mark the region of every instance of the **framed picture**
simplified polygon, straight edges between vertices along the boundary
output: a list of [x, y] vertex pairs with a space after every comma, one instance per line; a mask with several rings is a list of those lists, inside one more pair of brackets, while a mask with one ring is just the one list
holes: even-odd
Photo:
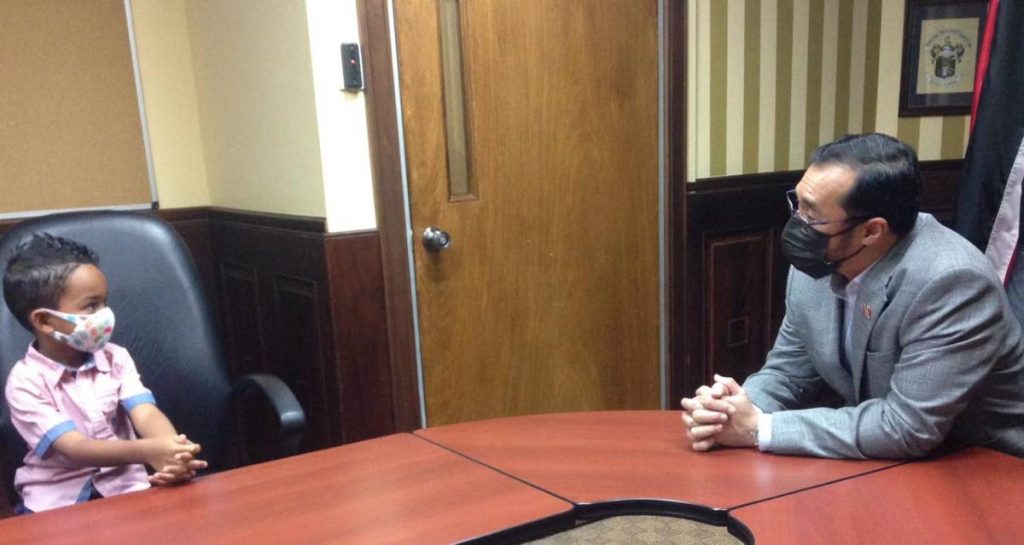
[[970, 112], [976, 66], [987, 12], [987, 1], [927, 0], [907, 0], [906, 6], [899, 116], [946, 115], [962, 115]]

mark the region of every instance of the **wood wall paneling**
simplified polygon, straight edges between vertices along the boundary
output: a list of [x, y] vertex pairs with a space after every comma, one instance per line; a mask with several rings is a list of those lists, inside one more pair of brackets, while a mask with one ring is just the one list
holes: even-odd
[[923, 181], [923, 188], [921, 198], [921, 208], [934, 216], [945, 225], [952, 226], [956, 210], [957, 195], [963, 172], [964, 160], [938, 160], [920, 162]]
[[709, 237], [705, 241], [706, 270], [705, 297], [707, 304], [706, 341], [708, 361], [714, 364], [710, 372], [740, 378], [749, 372], [746, 363], [763, 357], [770, 345], [771, 326], [772, 286], [773, 273], [771, 260], [774, 246], [771, 228], [747, 233]]
[[324, 257], [323, 236], [318, 219], [283, 218], [215, 209], [211, 212], [210, 225], [214, 261], [220, 274], [218, 280], [227, 354], [235, 373], [270, 372], [278, 375], [293, 389], [307, 413], [308, 432], [302, 450], [312, 450], [341, 442], [337, 410], [325, 409], [338, 406], [334, 368], [325, 362], [332, 361], [333, 346], [329, 328], [321, 329], [330, 322], [330, 303], [325, 285], [326, 267]]
[[159, 211], [182, 233], [201, 271], [210, 270], [211, 293], [223, 332], [228, 360], [235, 376], [250, 372], [265, 371], [279, 375], [293, 389], [307, 413], [309, 432], [302, 449], [309, 450], [393, 433], [403, 424], [394, 410], [401, 395], [393, 379], [380, 235], [376, 231], [333, 235], [325, 234], [323, 219], [287, 216], [211, 208], [205, 210], [206, 229], [199, 227], [204, 218], [197, 212]]
[[[172, 224], [175, 229], [182, 238], [192, 255], [209, 301], [217, 301], [218, 297], [216, 280], [217, 272], [214, 267], [212, 242], [209, 230], [210, 209], [206, 207], [185, 208], [154, 211], [157, 215]], [[218, 312], [217, 319], [219, 324], [222, 319]]]
[[[691, 395], [697, 387], [710, 381], [714, 373], [726, 374], [741, 379], [761, 365], [783, 315], [781, 300], [774, 295], [784, 292], [786, 264], [775, 242], [789, 215], [783, 195], [796, 184], [802, 173], [792, 171], [758, 175], [744, 175], [689, 183], [686, 198], [687, 226], [685, 272], [686, 276], [685, 337], [689, 342], [670, 364], [682, 368], [675, 372], [681, 381], [673, 385], [672, 396]], [[741, 329], [746, 329], [747, 341], [741, 344], [736, 337]], [[731, 341], [726, 337], [731, 326], [734, 337]]]
[[405, 400], [405, 388], [399, 388], [393, 374], [389, 344], [386, 292], [386, 279], [382, 269], [381, 246], [377, 232], [327, 236], [326, 243], [327, 279], [330, 291], [333, 337], [335, 345], [334, 366], [338, 371], [343, 439], [347, 443], [379, 436], [383, 430], [398, 431], [409, 424], [409, 413], [418, 414], [415, 391], [412, 404]]
[[311, 450], [340, 442], [341, 429], [335, 416], [338, 411], [327, 408], [332, 398], [337, 399], [336, 393], [332, 397], [329, 392], [336, 392], [336, 373], [331, 356], [330, 339], [324, 336], [330, 332], [330, 318], [321, 314], [329, 295], [321, 278], [296, 278], [274, 273], [270, 279], [273, 296], [271, 320], [267, 325], [271, 332], [264, 332], [264, 338], [271, 343], [265, 349], [270, 356], [267, 371], [280, 377], [291, 386], [305, 407], [308, 425], [322, 434], [319, 442], [314, 434], [306, 438], [306, 446]]
[[256, 268], [228, 262], [221, 262], [219, 268], [220, 273], [219, 280], [221, 298], [216, 306], [224, 316], [222, 326], [224, 347], [233, 378], [247, 373], [266, 370], [263, 356], [260, 293]]

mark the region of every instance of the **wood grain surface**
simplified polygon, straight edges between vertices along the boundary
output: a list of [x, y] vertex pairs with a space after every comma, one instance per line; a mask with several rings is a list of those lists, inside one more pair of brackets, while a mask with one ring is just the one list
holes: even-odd
[[978, 544], [995, 545], [1019, 545], [1024, 539], [1024, 460], [984, 448], [975, 448], [934, 460], [914, 462], [884, 471], [736, 510], [732, 515], [751, 530], [758, 545], [845, 544], [873, 545], [883, 543], [954, 545]]
[[[656, 0], [504, 0], [459, 2], [468, 168], [475, 198], [450, 194], [446, 114], [438, 20], [439, 1], [404, 0], [394, 3], [414, 243], [427, 420], [434, 425], [513, 415], [579, 410], [656, 408], [660, 404], [658, 226], [658, 13]], [[450, 232], [452, 247], [438, 253], [426, 252], [418, 240], [428, 225]]]
[[546, 520], [558, 519], [567, 528], [571, 526], [571, 505], [506, 476], [408, 434], [400, 434], [208, 476], [182, 486], [127, 494], [61, 509], [0, 521], [0, 543], [41, 545], [116, 544], [245, 544], [249, 545], [451, 543]]
[[[574, 522], [618, 514], [665, 514], [699, 519], [721, 525], [746, 542], [761, 545], [916, 543], [1017, 545], [1024, 531], [1020, 499], [1024, 497], [1024, 460], [979, 447], [932, 460], [910, 462], [834, 460], [776, 456], [747, 449], [724, 449], [706, 453], [693, 453], [683, 436], [678, 411], [632, 411], [539, 415], [452, 425], [367, 441], [204, 477], [187, 485], [128, 494], [62, 509], [0, 521], [0, 544], [69, 545], [100, 543], [180, 544], [449, 543], [517, 543], [572, 527]], [[668, 509], [665, 505], [699, 508], [695, 511]]]
[[771, 455], [750, 449], [721, 449], [702, 454], [691, 450], [678, 411], [622, 411], [556, 414], [491, 420], [418, 430], [416, 434], [498, 469], [575, 503], [583, 505], [629, 499], [647, 499], [677, 501], [717, 510], [723, 510], [897, 465], [895, 461], [853, 461]]

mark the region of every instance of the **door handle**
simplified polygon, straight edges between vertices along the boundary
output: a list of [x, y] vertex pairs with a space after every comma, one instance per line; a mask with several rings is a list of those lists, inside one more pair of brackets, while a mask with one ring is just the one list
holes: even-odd
[[423, 232], [422, 243], [425, 249], [429, 252], [439, 252], [448, 248], [451, 244], [451, 236], [446, 232], [431, 225]]

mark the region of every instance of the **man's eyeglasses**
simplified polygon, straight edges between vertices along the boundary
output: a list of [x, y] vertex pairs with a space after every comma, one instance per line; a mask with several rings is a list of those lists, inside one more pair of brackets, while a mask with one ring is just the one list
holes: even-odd
[[868, 219], [875, 216], [871, 215], [865, 215], [853, 216], [838, 220], [811, 220], [804, 216], [799, 209], [799, 200], [795, 189], [786, 191], [786, 196], [787, 202], [791, 216], [795, 218], [809, 226], [825, 225], [835, 223], [844, 223], [852, 221]]

